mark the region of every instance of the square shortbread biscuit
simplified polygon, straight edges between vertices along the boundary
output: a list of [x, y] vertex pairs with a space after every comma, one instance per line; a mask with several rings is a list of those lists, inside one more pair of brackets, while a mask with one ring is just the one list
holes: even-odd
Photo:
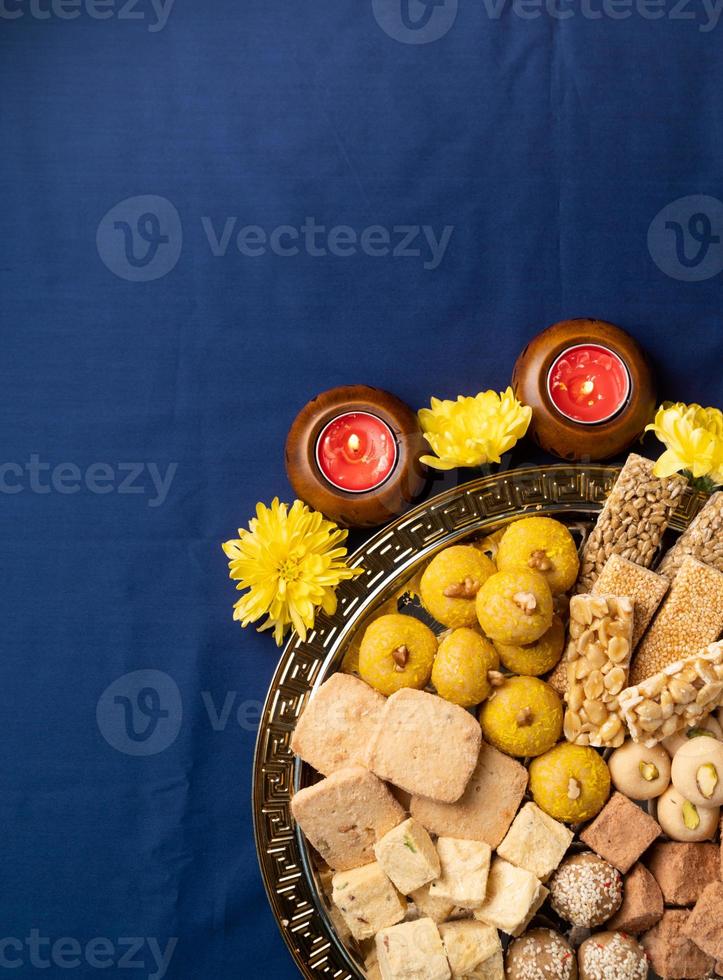
[[377, 726], [386, 699], [364, 682], [350, 675], [337, 673], [322, 685], [306, 706], [296, 726], [291, 743], [292, 751], [323, 775], [328, 776], [340, 769], [355, 765], [363, 765], [368, 745]]
[[530, 872], [543, 882], [548, 879], [561, 862], [574, 837], [574, 833], [564, 825], [551, 817], [530, 801], [523, 807], [516, 817], [504, 840], [497, 849], [498, 855], [511, 863]]
[[312, 786], [301, 790], [294, 796], [291, 806], [294, 818], [312, 845], [334, 870], [346, 870], [371, 863], [375, 860], [374, 846], [377, 841], [406, 818], [404, 811], [385, 785], [375, 776], [362, 767], [351, 767], [340, 771]]
[[385, 835], [375, 847], [375, 854], [386, 875], [403, 895], [407, 895], [429, 883], [439, 876], [441, 868], [439, 855], [427, 831], [413, 819], [408, 819]]
[[360, 941], [373, 938], [380, 929], [397, 924], [406, 916], [406, 903], [396, 890], [378, 862], [355, 869], [339, 872], [334, 875], [332, 898], [353, 936]]
[[501, 944], [497, 928], [474, 920], [461, 920], [440, 925], [439, 930], [452, 973], [453, 980], [462, 980], [470, 975], [481, 965], [501, 950]]
[[481, 743], [481, 730], [478, 722], [469, 712], [434, 695], [411, 689], [401, 689], [388, 699], [381, 715], [380, 723], [370, 744], [367, 765], [376, 775], [410, 793], [442, 802], [453, 803], [463, 795], [477, 764]]
[[474, 917], [478, 920], [493, 925], [512, 936], [519, 936], [545, 900], [549, 892], [534, 875], [524, 869], [518, 868], [498, 856], [493, 862], [490, 871], [486, 899], [482, 907], [474, 912]]
[[499, 845], [507, 832], [524, 796], [528, 781], [528, 771], [524, 766], [499, 751], [487, 743], [483, 742], [474, 773], [462, 798], [454, 804], [444, 804], [417, 796], [413, 797], [410, 804], [410, 812], [430, 833], [457, 838], [484, 841], [494, 849]]
[[472, 909], [481, 907], [484, 902], [491, 859], [491, 847], [483, 842], [440, 837], [437, 842], [437, 849], [441, 865], [440, 877], [430, 885], [430, 895], [442, 898], [446, 898], [461, 908]]
[[451, 974], [445, 951], [437, 925], [431, 919], [425, 918], [381, 930], [377, 935], [376, 942], [378, 962], [383, 980], [450, 980]]

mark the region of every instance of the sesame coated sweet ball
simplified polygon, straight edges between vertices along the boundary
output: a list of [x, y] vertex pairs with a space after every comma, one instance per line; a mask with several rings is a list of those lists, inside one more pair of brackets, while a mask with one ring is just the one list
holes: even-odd
[[499, 669], [499, 658], [491, 642], [474, 630], [464, 627], [453, 631], [445, 637], [440, 644], [432, 671], [432, 682], [439, 696], [455, 704], [468, 708], [479, 704], [487, 698], [492, 689], [487, 672]]
[[576, 957], [571, 947], [560, 934], [546, 928], [537, 928], [529, 931], [512, 943], [508, 948], [505, 961], [505, 975], [508, 980], [572, 980], [577, 980], [578, 974]]
[[372, 687], [387, 697], [403, 688], [423, 689], [429, 682], [437, 649], [437, 638], [430, 628], [412, 616], [397, 614], [387, 614], [379, 617], [368, 626], [362, 639], [359, 654], [359, 672], [362, 679]]
[[505, 677], [500, 686], [496, 687], [480, 711], [480, 722], [485, 739], [497, 749], [509, 755], [522, 758], [542, 755], [557, 742], [562, 732], [563, 710], [560, 698], [552, 688], [541, 680], [531, 677]]
[[623, 882], [621, 874], [606, 861], [592, 852], [583, 852], [566, 859], [555, 872], [549, 884], [551, 904], [554, 910], [565, 920], [578, 927], [593, 928], [601, 925], [613, 916], [621, 906], [623, 898]]
[[495, 643], [495, 648], [503, 665], [512, 673], [520, 675], [537, 676], [543, 675], [553, 669], [561, 659], [565, 640], [565, 631], [563, 621], [559, 616], [554, 615], [552, 625], [536, 642], [526, 645], [519, 645]]
[[510, 525], [501, 541], [497, 556], [497, 566], [499, 570], [507, 570], [516, 566], [528, 567], [543, 574], [554, 596], [569, 590], [575, 582], [579, 569], [579, 561], [576, 544], [568, 528], [559, 522], [547, 517], [529, 517], [517, 521]]
[[605, 761], [593, 748], [561, 743], [530, 763], [530, 790], [536, 804], [549, 815], [558, 820], [574, 824], [591, 819], [601, 811], [609, 796], [611, 784], [610, 772]]
[[511, 645], [524, 645], [536, 642], [551, 628], [553, 617], [553, 602], [551, 592], [544, 575], [529, 568], [515, 567], [508, 570], [498, 572], [487, 579], [478, 592], [476, 598], [476, 611], [479, 622], [485, 634], [495, 642]]
[[489, 557], [477, 548], [466, 545], [456, 545], [444, 549], [433, 558], [423, 573], [420, 584], [421, 601], [425, 608], [436, 621], [448, 628], [471, 627], [477, 624], [475, 601], [478, 590], [495, 571], [495, 566]]
[[649, 975], [649, 964], [644, 951], [634, 938], [619, 932], [604, 932], [588, 938], [580, 947], [578, 951], [579, 974], [580, 980], [645, 980]]

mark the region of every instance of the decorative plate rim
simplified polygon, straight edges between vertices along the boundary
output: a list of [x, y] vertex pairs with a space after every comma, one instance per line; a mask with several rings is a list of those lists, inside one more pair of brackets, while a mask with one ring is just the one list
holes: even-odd
[[[340, 980], [360, 980], [363, 976], [336, 935], [326, 910], [318, 902], [305, 847], [301, 843], [291, 818], [290, 804], [300, 771], [288, 743], [308, 695], [323, 681], [350, 633], [369, 608], [407, 572], [437, 550], [488, 526], [504, 523], [527, 512], [589, 515], [600, 510], [621, 465], [564, 463], [511, 469], [474, 479], [430, 498], [374, 533], [348, 559], [352, 566], [363, 564], [369, 573], [342, 584], [337, 591], [338, 607], [334, 616], [320, 615], [305, 642], [293, 632], [283, 650], [265, 698], [254, 752], [252, 786], [254, 839], [261, 876], [274, 917], [297, 967], [307, 980], [324, 977]], [[684, 530], [705, 501], [705, 495], [687, 488], [670, 526], [675, 532]]]

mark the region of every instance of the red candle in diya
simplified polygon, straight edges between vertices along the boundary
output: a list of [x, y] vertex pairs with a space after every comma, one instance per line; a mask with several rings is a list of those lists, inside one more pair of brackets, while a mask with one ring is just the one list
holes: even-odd
[[634, 339], [619, 327], [604, 321], [580, 318], [557, 323], [543, 331], [531, 340], [518, 359], [513, 374], [513, 388], [518, 399], [532, 408], [533, 414], [529, 432], [543, 449], [565, 460], [602, 460], [618, 455], [626, 449], [639, 437], [654, 414], [656, 398], [652, 374], [645, 355]]
[[322, 474], [337, 489], [355, 493], [368, 492], [382, 485], [393, 471], [398, 457], [396, 440], [390, 427], [376, 416], [366, 412], [349, 412], [332, 419], [324, 428], [318, 438], [316, 448], [316, 459]]
[[556, 358], [551, 367], [547, 378], [548, 393], [556, 408], [569, 419], [584, 424], [598, 424], [613, 418], [626, 404], [630, 391], [630, 376], [622, 358], [607, 348], [594, 344], [581, 344], [566, 349]]
[[292, 425], [286, 444], [287, 473], [297, 496], [341, 525], [352, 527], [376, 526], [403, 512], [422, 491], [425, 481], [425, 468], [418, 461], [425, 448], [421, 430], [415, 413], [395, 396], [383, 391], [365, 386], [343, 386], [320, 394], [303, 408]]

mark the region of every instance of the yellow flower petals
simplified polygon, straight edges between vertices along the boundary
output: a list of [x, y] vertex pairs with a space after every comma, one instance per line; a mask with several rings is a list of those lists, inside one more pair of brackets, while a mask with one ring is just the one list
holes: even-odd
[[422, 463], [439, 470], [447, 470], [459, 467], [473, 467], [488, 463], [499, 463], [502, 455], [513, 447], [526, 432], [533, 412], [516, 399], [510, 387], [500, 394], [490, 390], [471, 397], [459, 396], [456, 401], [431, 398], [429, 409], [425, 408], [418, 411], [418, 417], [426, 439], [435, 455], [421, 456]]
[[275, 498], [270, 507], [258, 502], [255, 517], [250, 520], [248, 529], [238, 529], [239, 538], [222, 543], [223, 551], [229, 559], [229, 577], [238, 582], [236, 589], [246, 592], [234, 606], [234, 618], [244, 627], [266, 616], [266, 621], [259, 627], [260, 631], [273, 629], [275, 642], [280, 646], [288, 629], [294, 627], [303, 640], [314, 625], [316, 611], [320, 607], [328, 614], [333, 614], [337, 605], [335, 590], [339, 583], [363, 573], [363, 568], [349, 568], [344, 561], [348, 550], [341, 545], [348, 533], [296, 499], [291, 507]]
[[664, 403], [657, 411], [654, 422], [646, 427], [646, 431], [653, 431], [658, 439], [665, 445], [666, 449], [654, 466], [655, 475], [662, 478], [687, 469], [695, 479], [708, 478], [716, 485], [723, 483], [723, 413], [714, 407], [704, 408], [696, 404], [687, 405], [683, 403]]

